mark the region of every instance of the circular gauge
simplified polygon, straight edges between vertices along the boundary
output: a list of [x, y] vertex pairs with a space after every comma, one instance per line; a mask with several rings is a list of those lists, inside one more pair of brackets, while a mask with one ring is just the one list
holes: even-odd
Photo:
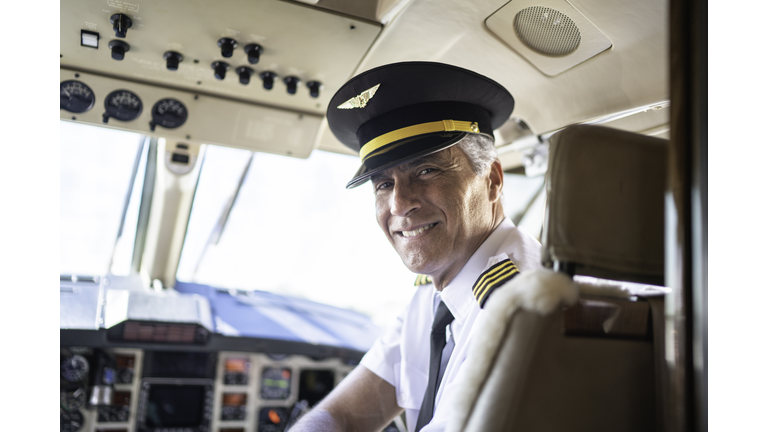
[[60, 406], [67, 411], [74, 411], [85, 405], [86, 399], [86, 390], [81, 386], [68, 386], [60, 391]]
[[69, 412], [65, 411], [60, 411], [60, 432], [75, 432], [81, 429], [84, 423], [84, 419], [82, 414], [78, 411]]
[[166, 128], [176, 128], [185, 123], [188, 114], [185, 106], [178, 100], [167, 98], [159, 101], [153, 106], [151, 114], [153, 123]]
[[90, 87], [80, 81], [72, 80], [68, 80], [60, 83], [60, 109], [75, 113], [82, 113], [90, 110], [95, 105], [95, 96]]
[[141, 114], [143, 106], [140, 98], [132, 92], [127, 90], [116, 90], [109, 94], [105, 100], [105, 107], [106, 111], [104, 115], [104, 121], [111, 117], [121, 121], [131, 121], [136, 119]]
[[64, 379], [70, 382], [78, 382], [84, 379], [87, 375], [89, 371], [89, 365], [87, 360], [83, 356], [75, 355], [68, 358], [61, 364], [61, 374]]

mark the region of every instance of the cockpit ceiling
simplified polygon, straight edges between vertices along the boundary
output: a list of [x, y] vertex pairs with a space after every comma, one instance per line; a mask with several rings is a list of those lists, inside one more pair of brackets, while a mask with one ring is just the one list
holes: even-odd
[[[438, 61], [472, 69], [501, 83], [516, 97], [514, 117], [524, 120], [535, 134], [543, 134], [569, 125], [668, 101], [668, 3], [662, 0], [632, 1], [558, 0], [573, 7], [610, 40], [610, 48], [556, 75], [548, 76], [486, 27], [485, 20], [507, 4], [531, 0], [419, 0], [347, 2], [343, 0], [294, 2], [271, 0], [182, 1], [172, 0], [136, 3], [114, 0], [70, 0], [61, 3], [61, 68], [153, 86], [159, 92], [148, 99], [160, 100], [163, 88], [261, 106], [321, 118], [333, 93], [351, 76], [378, 66], [399, 61]], [[109, 17], [121, 12], [134, 18], [123, 41], [131, 45], [122, 62], [111, 59], [108, 44], [116, 38]], [[307, 145], [349, 154], [322, 124], [317, 139]], [[100, 33], [99, 49], [80, 46], [81, 29]], [[198, 136], [219, 135], [212, 143], [244, 147], [231, 141], [228, 131], [215, 129], [215, 122], [209, 122], [215, 130]], [[259, 43], [264, 49], [258, 64], [249, 64], [244, 45]], [[174, 50], [184, 55], [177, 71], [167, 70], [163, 54]], [[224, 36], [238, 41], [232, 57], [224, 58], [217, 43]], [[109, 125], [152, 135], [146, 122], [136, 121]], [[248, 65], [255, 71], [248, 85], [240, 84], [235, 68]], [[264, 90], [259, 73], [272, 70], [277, 76], [272, 90]], [[224, 61], [230, 64], [223, 81], [215, 78], [212, 62]], [[189, 120], [222, 115], [189, 107]], [[295, 94], [288, 94], [283, 79], [295, 75], [300, 81]], [[311, 96], [307, 84], [310, 80], [322, 82], [318, 98]], [[94, 111], [103, 110], [100, 99]], [[166, 136], [173, 131], [164, 130], [157, 134]], [[656, 127], [668, 123], [662, 118]], [[63, 120], [71, 117], [62, 110]]]
[[570, 124], [668, 100], [668, 18], [668, 2], [663, 0], [636, 1], [630, 0], [603, 1], [599, 0], [576, 0], [568, 2], [611, 40], [612, 48], [556, 76], [547, 76], [492, 34], [484, 24], [485, 20], [508, 2], [495, 0], [426, 0], [412, 2], [387, 26], [357, 72], [361, 72], [387, 63], [414, 60], [439, 61], [471, 69], [488, 76], [505, 86], [517, 100], [513, 116], [524, 119], [536, 133], [544, 133]]

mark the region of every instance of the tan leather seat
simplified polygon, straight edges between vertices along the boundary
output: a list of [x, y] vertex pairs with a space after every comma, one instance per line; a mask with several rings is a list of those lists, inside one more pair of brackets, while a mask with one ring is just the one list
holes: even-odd
[[473, 343], [474, 349], [467, 361], [467, 372], [448, 431], [647, 431], [660, 429], [663, 386], [662, 296], [641, 296], [616, 284], [598, 284], [571, 279], [578, 274], [606, 279], [662, 285], [664, 273], [664, 192], [668, 141], [598, 126], [575, 126], [557, 133], [551, 140], [549, 168], [546, 179], [548, 199], [544, 225], [542, 258], [544, 266], [552, 269], [522, 274], [494, 292], [486, 305], [486, 328]]

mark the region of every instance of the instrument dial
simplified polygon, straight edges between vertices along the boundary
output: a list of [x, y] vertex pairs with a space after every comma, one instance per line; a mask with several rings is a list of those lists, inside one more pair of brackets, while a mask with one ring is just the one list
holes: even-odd
[[89, 111], [95, 105], [95, 96], [90, 87], [80, 81], [72, 80], [68, 80], [60, 83], [60, 109], [75, 113], [81, 113]]
[[180, 101], [170, 98], [159, 100], [152, 108], [152, 115], [153, 123], [166, 128], [176, 128], [184, 124], [187, 118], [188, 114], [186, 107]]
[[109, 117], [122, 121], [132, 121], [139, 117], [142, 111], [143, 107], [142, 101], [137, 95], [130, 91], [126, 90], [116, 90], [109, 94], [105, 100], [105, 106], [106, 112], [104, 116], [105, 123]]
[[69, 412], [67, 411], [60, 411], [60, 432], [75, 432], [81, 429], [84, 423], [84, 418], [82, 414], [78, 411]]
[[76, 383], [82, 381], [87, 375], [89, 371], [89, 365], [87, 360], [82, 356], [78, 355], [74, 355], [62, 361], [61, 368], [61, 376], [67, 381]]
[[86, 390], [81, 386], [69, 386], [61, 390], [60, 395], [60, 406], [67, 411], [75, 411], [86, 404]]
[[282, 368], [268, 367], [263, 370], [261, 386], [261, 395], [262, 399], [272, 400], [287, 399], [291, 393], [291, 370], [287, 368]]

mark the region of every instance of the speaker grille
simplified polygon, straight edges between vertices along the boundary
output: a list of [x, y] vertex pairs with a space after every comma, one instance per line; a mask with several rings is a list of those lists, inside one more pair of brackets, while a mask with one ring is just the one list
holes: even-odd
[[577, 49], [581, 41], [581, 34], [575, 23], [566, 15], [554, 9], [541, 6], [532, 6], [521, 10], [516, 15], [514, 21], [514, 28], [517, 35], [526, 46], [542, 54], [553, 56], [561, 56], [569, 54]]

